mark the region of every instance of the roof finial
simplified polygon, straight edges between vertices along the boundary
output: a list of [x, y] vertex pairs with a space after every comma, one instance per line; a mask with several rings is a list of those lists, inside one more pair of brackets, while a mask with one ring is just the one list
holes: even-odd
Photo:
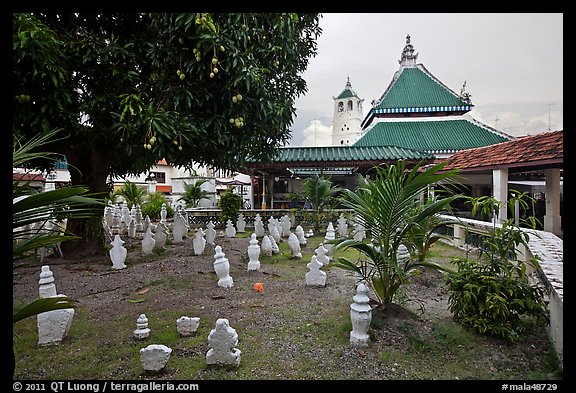
[[406, 44], [401, 53], [401, 58], [398, 63], [402, 66], [409, 67], [413, 67], [416, 65], [416, 61], [418, 56], [418, 53], [414, 54], [414, 49], [410, 42], [410, 36], [409, 33], [406, 37]]
[[349, 74], [347, 75], [347, 79], [346, 88], [347, 88], [351, 89], [351, 85], [350, 81]]

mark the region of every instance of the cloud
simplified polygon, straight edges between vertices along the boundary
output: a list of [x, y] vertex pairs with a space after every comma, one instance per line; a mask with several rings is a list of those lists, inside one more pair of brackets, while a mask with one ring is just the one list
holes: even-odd
[[328, 146], [332, 145], [332, 126], [327, 126], [323, 124], [321, 120], [315, 119], [310, 121], [310, 124], [303, 130], [304, 138], [301, 146]]

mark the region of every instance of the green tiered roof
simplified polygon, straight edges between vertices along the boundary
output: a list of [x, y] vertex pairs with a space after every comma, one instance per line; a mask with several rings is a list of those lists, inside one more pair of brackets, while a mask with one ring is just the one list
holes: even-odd
[[455, 93], [439, 82], [421, 66], [416, 68], [403, 68], [400, 72], [399, 76], [386, 93], [381, 101], [374, 109], [408, 108], [444, 107], [461, 106], [471, 106], [458, 97]]
[[277, 149], [279, 153], [274, 160], [275, 163], [319, 162], [340, 162], [361, 161], [392, 160], [399, 160], [406, 159], [411, 160], [430, 159], [434, 157], [431, 154], [424, 152], [396, 146], [329, 146], [325, 147], [286, 147]]
[[506, 141], [510, 138], [503, 134], [480, 123], [463, 119], [455, 120], [417, 121], [381, 121], [374, 124], [353, 146], [357, 147], [376, 146], [395, 146], [424, 151], [435, 154], [440, 153], [452, 153], [465, 149], [489, 145]]

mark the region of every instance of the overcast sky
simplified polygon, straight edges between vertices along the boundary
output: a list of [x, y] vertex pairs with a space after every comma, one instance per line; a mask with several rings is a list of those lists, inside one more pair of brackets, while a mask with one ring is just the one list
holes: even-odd
[[509, 134], [516, 136], [563, 129], [563, 13], [557, 13], [358, 13], [327, 13], [319, 20], [323, 31], [318, 40], [318, 55], [310, 60], [309, 66], [303, 76], [308, 86], [308, 92], [296, 100], [296, 116], [293, 124], [291, 146], [329, 145], [334, 107], [334, 98], [344, 89], [348, 75], [355, 92], [363, 99], [364, 117], [369, 112], [371, 100], [380, 98], [399, 68], [398, 61], [408, 33], [418, 59], [429, 72], [458, 94], [464, 82], [475, 107], [469, 114], [476, 120]]

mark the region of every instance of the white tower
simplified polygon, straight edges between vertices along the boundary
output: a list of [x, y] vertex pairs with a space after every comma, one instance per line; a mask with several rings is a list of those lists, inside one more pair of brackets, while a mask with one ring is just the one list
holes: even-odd
[[361, 123], [363, 119], [363, 114], [362, 105], [363, 99], [359, 98], [352, 88], [348, 76], [346, 85], [344, 89], [337, 97], [333, 97], [334, 101], [334, 112], [332, 138], [332, 145], [339, 146], [351, 145], [361, 136]]

